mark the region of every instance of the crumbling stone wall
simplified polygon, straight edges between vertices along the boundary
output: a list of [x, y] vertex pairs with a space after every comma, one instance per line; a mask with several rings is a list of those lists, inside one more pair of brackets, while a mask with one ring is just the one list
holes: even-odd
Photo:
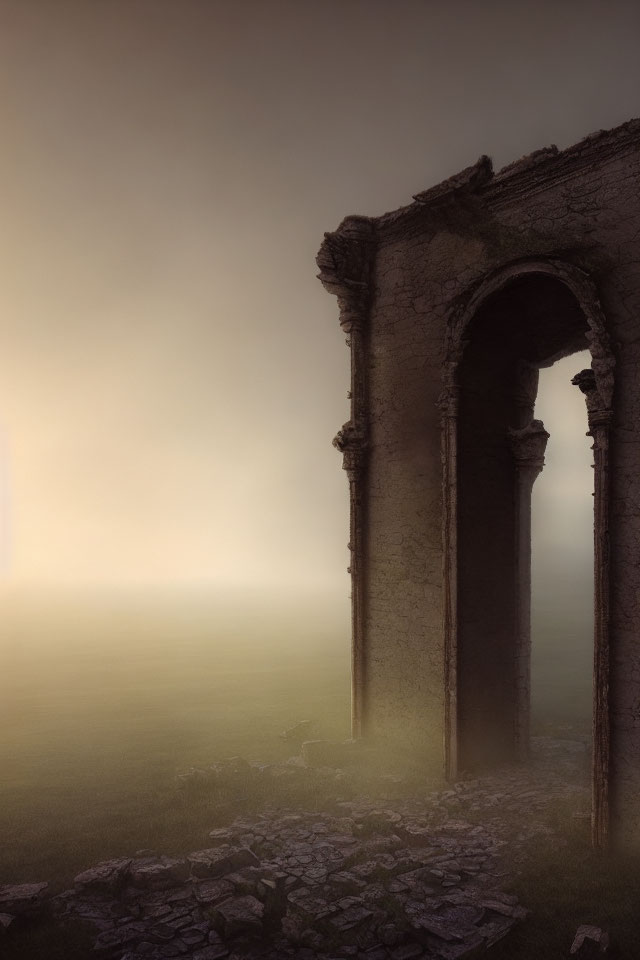
[[[340, 318], [352, 351], [352, 416], [333, 442], [342, 450], [350, 484], [354, 733], [398, 750], [406, 748], [454, 778], [463, 765], [526, 754], [520, 742], [525, 732], [527, 577], [526, 506], [521, 467], [514, 463], [513, 431], [528, 429], [535, 398], [535, 369], [589, 345], [593, 368], [576, 380], [586, 398], [595, 459], [595, 545], [594, 842], [605, 846], [610, 837], [640, 846], [640, 447], [640, 120], [595, 134], [566, 150], [542, 149], [494, 175], [488, 157], [414, 199], [411, 205], [377, 218], [349, 217], [325, 239], [318, 256], [321, 281], [339, 300]], [[485, 600], [493, 588], [498, 616]]]

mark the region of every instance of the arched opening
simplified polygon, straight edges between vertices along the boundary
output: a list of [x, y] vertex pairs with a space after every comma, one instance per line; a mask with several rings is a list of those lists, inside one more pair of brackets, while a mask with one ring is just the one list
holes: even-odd
[[458, 768], [475, 771], [508, 760], [527, 759], [530, 734], [530, 644], [531, 560], [530, 515], [532, 486], [542, 466], [546, 436], [543, 425], [533, 417], [540, 369], [558, 359], [589, 348], [589, 322], [571, 290], [557, 277], [532, 272], [512, 279], [483, 300], [466, 327], [464, 352], [457, 371], [459, 398], [457, 445], [457, 730]]
[[530, 518], [532, 484], [542, 465], [547, 432], [533, 416], [539, 368], [588, 347], [592, 363], [571, 379], [585, 396], [594, 463], [593, 518], [594, 574], [592, 804], [592, 843], [601, 849], [609, 846], [610, 732], [610, 436], [614, 413], [615, 359], [594, 283], [584, 271], [554, 258], [511, 262], [483, 280], [455, 310], [449, 321], [441, 392], [443, 594], [444, 673], [444, 753], [446, 775], [454, 780], [466, 762], [476, 767], [511, 758], [528, 756], [530, 705]]

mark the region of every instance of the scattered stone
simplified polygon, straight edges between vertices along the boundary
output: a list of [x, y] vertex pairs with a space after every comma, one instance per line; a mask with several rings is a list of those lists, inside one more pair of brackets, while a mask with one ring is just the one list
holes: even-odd
[[15, 917], [6, 913], [0, 913], [0, 935], [7, 933], [10, 927], [15, 920]]
[[228, 843], [232, 843], [236, 838], [236, 834], [230, 827], [220, 827], [209, 832], [209, 839], [221, 844]]
[[609, 937], [607, 932], [596, 926], [590, 925], [581, 925], [577, 930], [573, 943], [570, 949], [570, 955], [585, 960], [595, 960], [609, 952]]
[[49, 883], [41, 882], [0, 886], [0, 913], [18, 916], [35, 913], [42, 907], [45, 892]]
[[113, 952], [129, 945], [147, 938], [149, 932], [143, 923], [139, 922], [135, 922], [102, 932], [95, 941], [95, 949], [98, 951]]
[[190, 865], [193, 876], [203, 878], [216, 878], [247, 866], [258, 865], [260, 861], [254, 853], [246, 847], [233, 848], [227, 845], [205, 849], [189, 854], [187, 859]]
[[190, 872], [189, 862], [183, 858], [179, 859], [162, 856], [160, 857], [149, 857], [131, 861], [129, 871], [131, 883], [135, 886], [146, 888], [166, 887], [176, 882], [186, 880]]
[[[583, 802], [588, 790], [575, 763], [576, 752], [536, 743], [537, 766], [512, 768], [441, 789], [383, 799], [362, 793], [333, 804], [330, 812], [270, 809], [211, 831], [210, 846], [181, 857], [169, 857], [150, 850], [139, 851], [135, 858], [106, 861], [76, 876], [73, 889], [44, 902], [45, 883], [0, 888], [0, 931], [9, 928], [18, 905], [27, 913], [37, 903], [48, 902], [59, 920], [81, 920], [93, 925], [98, 960], [297, 960], [461, 960], [484, 953], [528, 914], [515, 897], [499, 889], [517, 873], [531, 842], [555, 834], [546, 826], [543, 815], [547, 805], [563, 798]], [[460, 797], [485, 817], [481, 826], [449, 815], [451, 801]], [[598, 941], [581, 929], [583, 939], [571, 954], [579, 957], [602, 956], [605, 934]], [[298, 775], [332, 779], [335, 769], [282, 764]], [[267, 774], [267, 768], [232, 760], [223, 762], [242, 777]], [[597, 953], [577, 952], [595, 948]]]
[[484, 899], [480, 901], [481, 906], [500, 914], [509, 917], [513, 917], [519, 919], [524, 919], [530, 912], [521, 906], [508, 904], [503, 902], [497, 898], [493, 899]]
[[218, 905], [214, 910], [213, 919], [216, 929], [225, 941], [237, 937], [260, 938], [263, 929], [264, 905], [256, 898], [252, 896], [244, 896], [239, 898], [231, 898]]
[[298, 722], [280, 734], [280, 738], [289, 741], [299, 742], [301, 743], [306, 739], [314, 721], [308, 720], [304, 720]]
[[115, 892], [123, 885], [128, 874], [132, 858], [116, 859], [103, 862], [77, 875], [74, 879], [74, 883], [77, 888], [89, 888], [111, 892]]
[[233, 893], [234, 889], [233, 884], [226, 879], [219, 879], [215, 880], [206, 880], [196, 884], [193, 887], [197, 901], [202, 904], [213, 904], [227, 898]]
[[515, 924], [513, 918], [500, 917], [496, 917], [482, 924], [481, 931], [482, 936], [487, 948], [492, 946], [507, 935]]
[[376, 919], [380, 920], [387, 919], [383, 914], [382, 918], [374, 911], [365, 906], [361, 900], [349, 903], [331, 916], [327, 918], [327, 925], [334, 935], [347, 942], [354, 939], [360, 941], [364, 933], [371, 930]]

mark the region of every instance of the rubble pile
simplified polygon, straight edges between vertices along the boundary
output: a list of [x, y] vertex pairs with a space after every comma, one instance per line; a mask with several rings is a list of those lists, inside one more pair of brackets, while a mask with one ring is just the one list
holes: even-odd
[[508, 767], [493, 776], [461, 781], [434, 795], [384, 799], [361, 796], [335, 803], [331, 812], [267, 809], [254, 816], [236, 818], [230, 825], [212, 830], [206, 847], [176, 858], [149, 850], [138, 851], [134, 857], [106, 861], [77, 875], [73, 888], [47, 900], [45, 884], [0, 888], [0, 914], [10, 917], [45, 907], [62, 923], [73, 919], [90, 923], [95, 932], [95, 957], [107, 960], [222, 960], [296, 958], [303, 960], [455, 960], [480, 955], [528, 914], [504, 889], [521, 862], [532, 839], [553, 835], [544, 812], [558, 798], [577, 800], [586, 790], [582, 770], [584, 746], [561, 741], [538, 741], [536, 762], [530, 767]]

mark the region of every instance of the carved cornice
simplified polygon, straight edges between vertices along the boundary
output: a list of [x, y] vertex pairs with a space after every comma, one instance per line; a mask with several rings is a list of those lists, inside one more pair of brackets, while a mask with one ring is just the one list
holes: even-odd
[[439, 207], [443, 201], [455, 200], [464, 195], [473, 194], [483, 203], [493, 208], [511, 203], [523, 197], [530, 197], [539, 191], [549, 189], [550, 185], [573, 181], [585, 167], [604, 166], [613, 158], [618, 159], [626, 153], [637, 150], [640, 139], [640, 119], [634, 118], [610, 130], [596, 131], [564, 150], [559, 150], [555, 145], [536, 150], [492, 174], [489, 158], [481, 157], [477, 163], [442, 182], [414, 196], [412, 203], [382, 215], [376, 219], [378, 233], [382, 238], [402, 227], [424, 211]]
[[316, 258], [320, 272], [317, 276], [327, 291], [337, 296], [340, 310], [340, 324], [348, 336], [355, 330], [361, 330], [366, 322], [371, 296], [373, 258], [375, 251], [375, 224], [372, 218], [353, 216], [345, 219], [335, 232], [324, 233], [324, 240]]
[[413, 196], [413, 200], [420, 205], [427, 205], [432, 207], [445, 203], [453, 202], [463, 195], [476, 192], [479, 188], [491, 180], [493, 173], [492, 160], [486, 155], [482, 155], [476, 163], [471, 165], [440, 183]]

